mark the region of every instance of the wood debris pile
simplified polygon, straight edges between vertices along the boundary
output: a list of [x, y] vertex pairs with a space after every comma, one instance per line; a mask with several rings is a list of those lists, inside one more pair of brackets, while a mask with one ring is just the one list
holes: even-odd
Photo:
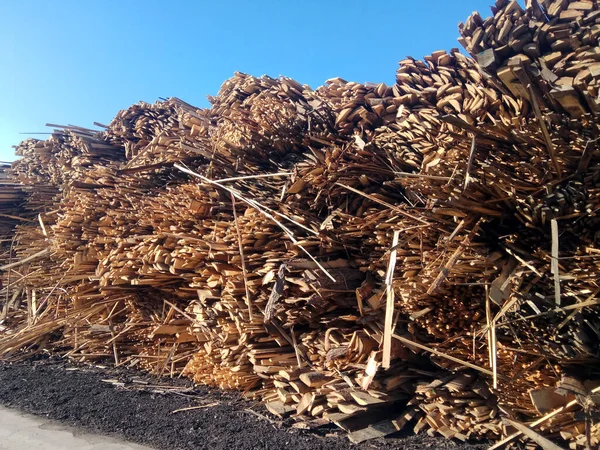
[[48, 141], [26, 140], [16, 150], [21, 157], [10, 170], [10, 185], [0, 184], [2, 290], [0, 294], [0, 354], [7, 358], [45, 349], [88, 362], [111, 358], [115, 364], [139, 367], [163, 375], [185, 374], [198, 382], [242, 391], [265, 402], [272, 413], [310, 416], [314, 425], [332, 421], [348, 431], [353, 442], [386, 435], [405, 427], [458, 439], [530, 440], [544, 447], [549, 439], [575, 449], [599, 445], [598, 419], [600, 311], [599, 256], [600, 164], [598, 114], [600, 8], [597, 1], [528, 1], [525, 10], [515, 1], [498, 0], [485, 21], [476, 12], [460, 27], [461, 41], [474, 60], [454, 50], [401, 61], [394, 85], [350, 83], [336, 77], [315, 91], [288, 78], [253, 77], [239, 73], [225, 83], [208, 110], [198, 109], [178, 99], [133, 105], [100, 131], [58, 125]]

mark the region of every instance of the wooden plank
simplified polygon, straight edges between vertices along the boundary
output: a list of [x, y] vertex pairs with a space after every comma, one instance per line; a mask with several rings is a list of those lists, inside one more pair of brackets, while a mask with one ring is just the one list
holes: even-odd
[[566, 86], [557, 86], [549, 92], [571, 116], [571, 117], [578, 118], [586, 114], [586, 110], [581, 104], [579, 100], [579, 96], [576, 91], [572, 86]]
[[393, 280], [397, 256], [397, 248], [400, 234], [400, 230], [395, 230], [393, 235], [386, 277], [385, 279], [386, 291], [386, 304], [384, 328], [382, 366], [385, 370], [390, 367], [391, 359], [391, 342], [393, 331], [394, 303], [395, 297], [393, 287]]
[[554, 292], [555, 302], [556, 306], [561, 307], [561, 296], [560, 277], [560, 273], [558, 261], [559, 257], [559, 240], [558, 223], [556, 219], [551, 219], [551, 229], [552, 241], [551, 256], [552, 260], [551, 265], [551, 272], [554, 276]]

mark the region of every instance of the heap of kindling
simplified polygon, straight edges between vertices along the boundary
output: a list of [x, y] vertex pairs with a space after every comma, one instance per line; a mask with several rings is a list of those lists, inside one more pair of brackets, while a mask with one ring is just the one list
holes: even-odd
[[353, 441], [386, 435], [405, 426], [460, 439], [557, 439], [575, 448], [598, 445], [600, 428], [594, 419], [599, 381], [600, 297], [600, 247], [597, 234], [600, 205], [599, 101], [600, 69], [600, 9], [597, 1], [529, 1], [523, 10], [516, 1], [498, 0], [487, 20], [474, 13], [460, 28], [460, 40], [475, 60], [454, 50], [401, 61], [394, 86], [352, 83], [336, 77], [315, 91], [288, 78], [253, 77], [239, 73], [225, 83], [209, 109], [200, 110], [176, 98], [150, 105], [143, 102], [121, 112], [101, 131], [58, 125], [48, 141], [28, 139], [17, 148], [18, 160], [0, 184], [2, 290], [0, 294], [0, 354], [5, 358], [45, 350], [87, 362], [108, 359], [163, 375], [185, 374], [197, 382], [241, 391], [265, 401], [272, 413], [312, 416], [314, 425], [331, 420], [350, 432]]

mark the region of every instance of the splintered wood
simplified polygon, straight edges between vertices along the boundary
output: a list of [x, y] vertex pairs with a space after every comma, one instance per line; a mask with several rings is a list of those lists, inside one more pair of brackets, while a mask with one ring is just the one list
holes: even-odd
[[48, 141], [29, 139], [17, 146], [18, 162], [0, 166], [0, 355], [8, 360], [47, 350], [81, 361], [111, 361], [166, 376], [186, 375], [198, 383], [243, 391], [250, 397], [262, 400], [273, 414], [312, 418], [308, 426], [332, 422], [346, 430], [353, 442], [385, 436], [403, 428], [458, 439], [492, 439], [505, 446], [518, 439], [541, 447], [596, 448], [599, 442], [600, 248], [597, 231], [600, 224], [600, 132], [596, 115], [600, 112], [600, 9], [597, 1], [517, 1], [498, 0], [486, 20], [476, 12], [460, 27], [461, 41], [473, 59], [455, 49], [400, 61], [394, 85], [353, 83], [336, 77], [315, 91], [288, 78], [254, 77], [239, 73], [224, 83], [209, 109], [198, 109], [178, 99], [131, 106], [100, 131], [58, 124]]

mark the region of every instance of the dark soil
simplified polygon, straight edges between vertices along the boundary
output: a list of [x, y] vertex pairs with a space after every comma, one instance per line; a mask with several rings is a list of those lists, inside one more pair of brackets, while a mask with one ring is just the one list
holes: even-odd
[[[330, 426], [309, 430], [294, 428], [294, 419], [281, 421], [267, 412], [262, 406], [242, 399], [239, 394], [227, 393], [202, 387], [194, 387], [185, 380], [160, 380], [137, 372], [69, 363], [61, 359], [46, 358], [15, 363], [0, 362], [0, 405], [56, 420], [95, 432], [112, 435], [159, 449], [280, 449], [284, 448], [306, 450], [331, 449], [419, 449], [483, 449], [485, 446], [466, 445], [424, 435], [414, 436], [398, 436], [370, 441], [357, 445], [352, 445], [340, 430]], [[204, 408], [172, 413], [179, 408], [208, 405]]]

